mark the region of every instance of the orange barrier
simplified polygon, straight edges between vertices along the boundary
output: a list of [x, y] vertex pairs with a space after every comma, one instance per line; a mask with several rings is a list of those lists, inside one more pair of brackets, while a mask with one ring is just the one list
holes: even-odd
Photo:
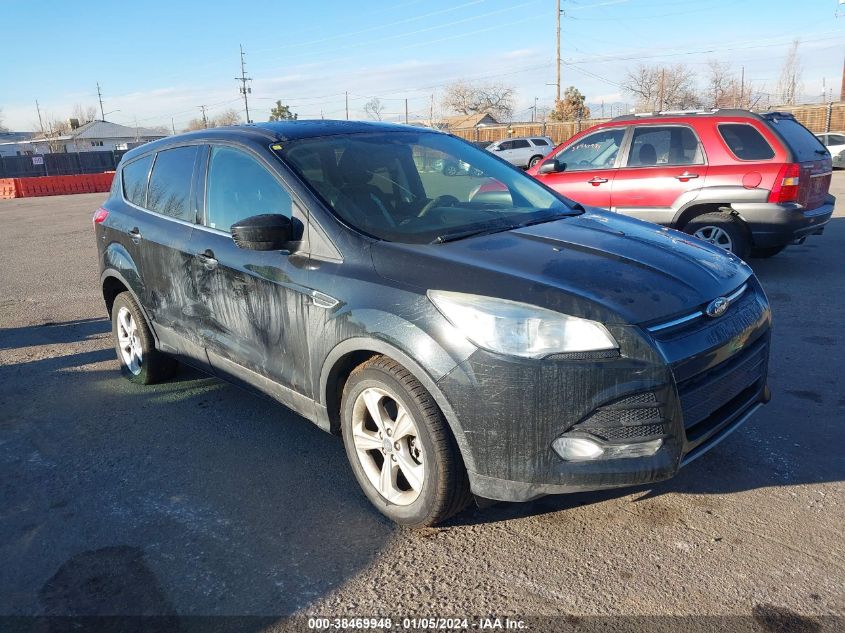
[[109, 191], [114, 177], [114, 172], [102, 172], [104, 173], [63, 176], [54, 176], [7, 179], [0, 179], [0, 198], [32, 197], [84, 193], [97, 193]]

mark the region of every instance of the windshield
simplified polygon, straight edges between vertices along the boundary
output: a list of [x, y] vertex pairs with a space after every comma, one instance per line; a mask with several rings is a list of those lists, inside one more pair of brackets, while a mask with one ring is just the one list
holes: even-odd
[[443, 242], [485, 232], [507, 229], [574, 213], [562, 198], [549, 191], [531, 178], [472, 145], [445, 134], [409, 131], [325, 136], [282, 143], [276, 152], [323, 200], [344, 221], [366, 233], [384, 240], [409, 243]]

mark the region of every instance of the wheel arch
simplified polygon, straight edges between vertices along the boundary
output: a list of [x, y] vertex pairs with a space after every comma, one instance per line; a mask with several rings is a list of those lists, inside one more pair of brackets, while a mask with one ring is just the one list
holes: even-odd
[[320, 404], [326, 407], [330, 423], [330, 429], [333, 434], [340, 435], [340, 402], [344, 383], [354, 368], [376, 355], [384, 355], [399, 363], [413, 375], [431, 395], [443, 414], [459, 448], [466, 467], [470, 470], [474, 470], [475, 464], [461, 426], [453, 409], [428, 372], [409, 355], [397, 347], [383, 340], [358, 337], [343, 341], [334, 347], [325, 360], [321, 369], [319, 380], [319, 392]]
[[154, 327], [137, 293], [130, 283], [120, 271], [113, 268], [106, 268], [101, 275], [101, 289], [104, 300], [110, 319], [112, 315], [112, 310], [115, 298], [122, 292], [129, 292], [140, 309], [142, 315], [153, 337], [156, 347], [159, 348], [159, 340]]

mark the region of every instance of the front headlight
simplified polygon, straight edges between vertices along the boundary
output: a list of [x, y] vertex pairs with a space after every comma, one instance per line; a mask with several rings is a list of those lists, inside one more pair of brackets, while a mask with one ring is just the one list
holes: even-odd
[[528, 304], [490, 297], [435, 290], [428, 290], [428, 297], [442, 314], [468, 339], [479, 347], [498, 353], [529, 358], [541, 358], [551, 354], [608, 350], [618, 349], [618, 344], [602, 323], [563, 314]]

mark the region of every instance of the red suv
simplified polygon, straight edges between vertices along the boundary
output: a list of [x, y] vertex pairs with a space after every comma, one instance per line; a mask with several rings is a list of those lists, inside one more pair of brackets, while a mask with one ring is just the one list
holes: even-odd
[[835, 199], [828, 193], [832, 170], [831, 155], [818, 139], [789, 113], [773, 112], [758, 114], [742, 110], [717, 110], [701, 112], [670, 112], [655, 114], [622, 116], [582, 132], [554, 150], [545, 161], [527, 171], [548, 186], [585, 205], [595, 206], [676, 228], [729, 250], [741, 257], [771, 257], [790, 244], [803, 242], [808, 235], [820, 234], [832, 215]]

